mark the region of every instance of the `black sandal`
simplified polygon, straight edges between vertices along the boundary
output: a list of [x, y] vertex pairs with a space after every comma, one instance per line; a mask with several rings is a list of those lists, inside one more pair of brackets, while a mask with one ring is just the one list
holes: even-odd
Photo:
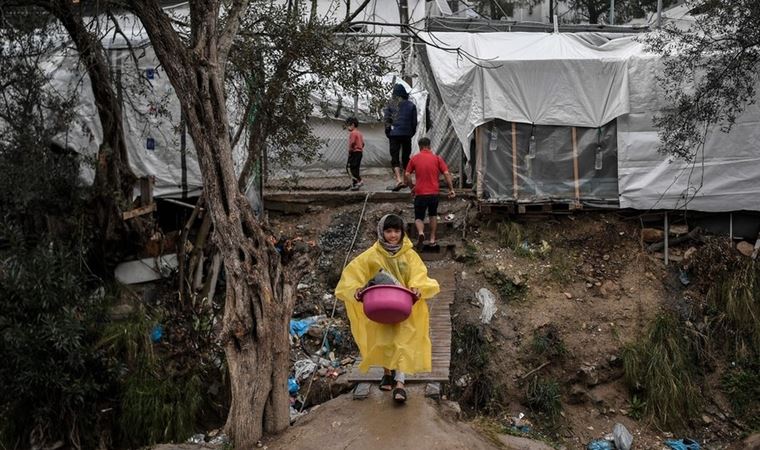
[[392, 390], [393, 399], [398, 403], [403, 403], [407, 400], [407, 396], [406, 392], [404, 388], [396, 388]]
[[383, 391], [391, 391], [395, 382], [394, 380], [395, 376], [395, 371], [392, 371], [391, 374], [384, 374], [380, 382], [379, 389]]

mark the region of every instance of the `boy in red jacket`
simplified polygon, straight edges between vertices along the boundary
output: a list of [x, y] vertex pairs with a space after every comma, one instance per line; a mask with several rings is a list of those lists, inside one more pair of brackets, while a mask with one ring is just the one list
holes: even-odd
[[352, 179], [352, 184], [349, 190], [358, 190], [363, 184], [360, 174], [360, 168], [364, 145], [364, 141], [362, 133], [358, 129], [358, 121], [355, 117], [346, 118], [346, 126], [349, 132], [348, 145], [348, 159], [346, 167], [347, 172]]

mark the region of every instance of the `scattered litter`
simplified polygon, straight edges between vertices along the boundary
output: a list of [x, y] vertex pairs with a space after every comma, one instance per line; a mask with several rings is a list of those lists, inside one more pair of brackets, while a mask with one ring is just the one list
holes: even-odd
[[297, 394], [300, 388], [300, 387], [298, 383], [295, 378], [288, 378], [288, 388], [289, 394], [293, 396]]
[[317, 368], [317, 364], [313, 361], [309, 359], [304, 359], [294, 362], [295, 380], [300, 381], [311, 375]]
[[223, 433], [213, 438], [208, 442], [213, 445], [218, 445], [225, 446], [229, 444], [231, 442], [229, 438], [226, 434]]
[[450, 221], [454, 220], [455, 216], [453, 213], [448, 213], [444, 218], [446, 221]]
[[195, 434], [189, 438], [188, 437], [187, 443], [196, 444], [201, 444], [205, 442], [205, 435], [201, 433], [197, 433], [199, 434]]
[[620, 423], [616, 423], [613, 428], [613, 437], [616, 449], [619, 450], [630, 450], [632, 446], [633, 441], [633, 437], [624, 425]]
[[532, 429], [532, 423], [526, 419], [524, 413], [520, 412], [517, 417], [511, 417], [511, 421], [512, 429], [518, 431], [522, 433], [530, 433]]
[[152, 329], [150, 334], [150, 338], [153, 343], [157, 343], [160, 342], [163, 336], [163, 328], [161, 324], [156, 324]]
[[459, 387], [465, 387], [469, 385], [470, 384], [472, 380], [472, 376], [469, 374], [465, 374], [457, 380], [456, 379], [455, 385]]
[[297, 409], [292, 406], [291, 405], [289, 409], [290, 417], [290, 421], [291, 425], [296, 422], [299, 418], [307, 414], [307, 411], [303, 411], [299, 412]]
[[604, 439], [598, 439], [591, 442], [586, 446], [587, 450], [616, 450], [614, 442], [609, 441]]
[[679, 279], [681, 283], [685, 286], [687, 286], [690, 284], [690, 280], [686, 271], [682, 270], [681, 270], [679, 274]]
[[495, 305], [495, 297], [493, 293], [489, 290], [485, 288], [481, 288], [476, 294], [476, 298], [482, 307], [482, 311], [480, 317], [482, 323], [486, 324], [490, 323], [491, 320], [497, 309]]
[[297, 286], [297, 290], [302, 290], [307, 289], [311, 286], [310, 285], [303, 283], [299, 283]]
[[701, 448], [698, 442], [687, 438], [681, 439], [675, 439], [667, 440], [663, 443], [674, 450], [700, 450]]
[[308, 332], [309, 328], [315, 323], [319, 320], [325, 317], [327, 317], [323, 315], [315, 316], [300, 319], [291, 319], [289, 327], [289, 333], [294, 336], [301, 337]]

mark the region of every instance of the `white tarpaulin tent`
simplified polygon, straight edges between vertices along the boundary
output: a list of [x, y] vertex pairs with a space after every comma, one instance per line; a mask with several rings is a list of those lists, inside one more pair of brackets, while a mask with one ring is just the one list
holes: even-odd
[[[760, 126], [760, 111], [753, 106], [739, 118], [734, 130], [729, 136], [715, 129], [694, 163], [672, 162], [657, 151], [658, 139], [652, 120], [653, 114], [665, 107], [655, 77], [659, 58], [645, 52], [643, 46], [631, 36], [588, 33], [432, 33], [424, 35], [425, 41], [439, 45], [426, 45], [430, 68], [456, 132], [464, 145], [475, 128], [495, 119], [537, 125], [597, 128], [617, 119], [618, 162], [618, 190], [620, 207], [640, 209], [673, 209], [684, 208], [705, 211], [760, 210], [760, 183], [754, 181], [760, 173]], [[459, 53], [439, 48], [460, 48]]]

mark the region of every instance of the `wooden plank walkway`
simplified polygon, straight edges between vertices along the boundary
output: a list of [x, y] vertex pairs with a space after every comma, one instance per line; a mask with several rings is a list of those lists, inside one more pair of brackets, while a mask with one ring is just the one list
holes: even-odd
[[[449, 376], [452, 331], [451, 327], [450, 304], [454, 302], [455, 286], [454, 276], [450, 269], [430, 269], [429, 276], [439, 282], [440, 292], [436, 297], [428, 302], [430, 314], [430, 337], [432, 345], [432, 372], [410, 375], [406, 377], [407, 382], [448, 382]], [[367, 373], [363, 374], [357, 369], [360, 362], [356, 361], [347, 379], [351, 382], [379, 382], [384, 372], [381, 367], [371, 367]]]

